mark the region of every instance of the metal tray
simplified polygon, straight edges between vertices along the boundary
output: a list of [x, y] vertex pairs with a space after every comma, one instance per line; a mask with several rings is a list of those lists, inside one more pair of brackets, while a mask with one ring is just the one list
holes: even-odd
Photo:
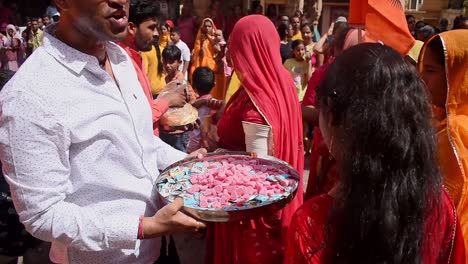
[[255, 159], [260, 164], [273, 166], [280, 170], [284, 173], [289, 174], [291, 179], [295, 179], [297, 181], [289, 195], [275, 202], [260, 206], [246, 209], [222, 210], [224, 209], [202, 209], [184, 206], [181, 211], [201, 221], [210, 222], [227, 222], [251, 219], [271, 215], [283, 208], [293, 200], [296, 194], [299, 184], [300, 178], [298, 172], [287, 163], [274, 157], [261, 155], [257, 156], [256, 154], [245, 152], [223, 152], [219, 153], [213, 153], [209, 154], [202, 159], [194, 158], [183, 160], [173, 164], [160, 173], [161, 174], [156, 183], [156, 187], [158, 195], [165, 205], [171, 202], [159, 193], [159, 186], [165, 178], [170, 170], [178, 166], [187, 166], [193, 163], [201, 161], [208, 161], [213, 162], [218, 160], [222, 160], [230, 158], [249, 159]]

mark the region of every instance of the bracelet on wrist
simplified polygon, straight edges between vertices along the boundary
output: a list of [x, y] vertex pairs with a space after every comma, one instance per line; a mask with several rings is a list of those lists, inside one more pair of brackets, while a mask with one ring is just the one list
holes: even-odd
[[143, 224], [144, 216], [140, 216], [139, 220], [138, 233], [137, 238], [141, 240], [144, 239], [144, 233]]

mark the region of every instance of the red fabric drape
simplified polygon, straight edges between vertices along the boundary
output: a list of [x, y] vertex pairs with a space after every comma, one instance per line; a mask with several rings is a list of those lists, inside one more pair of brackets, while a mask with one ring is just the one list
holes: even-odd
[[[287, 162], [297, 169], [302, 176], [304, 165], [303, 139], [301, 110], [294, 83], [289, 73], [283, 66], [279, 52], [280, 46], [280, 39], [272, 22], [264, 16], [252, 15], [241, 19], [236, 25], [231, 35], [230, 50], [233, 63], [242, 85], [273, 130], [275, 156]], [[288, 207], [283, 210], [282, 222], [283, 228], [287, 227], [295, 210], [302, 204], [302, 191], [298, 191], [296, 198]]]
[[350, 0], [349, 11], [349, 24], [356, 25], [365, 25], [366, 21], [366, 17], [368, 4], [368, 0]]

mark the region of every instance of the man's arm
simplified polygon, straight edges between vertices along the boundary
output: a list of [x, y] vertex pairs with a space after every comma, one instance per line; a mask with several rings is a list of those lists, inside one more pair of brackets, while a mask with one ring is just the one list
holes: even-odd
[[183, 73], [185, 77], [186, 72], [187, 73], [189, 66], [191, 58], [190, 50], [189, 50], [188, 46], [185, 45], [184, 50], [182, 53], [182, 57], [183, 65], [182, 73]]
[[30, 233], [41, 240], [48, 241], [56, 240], [68, 246], [72, 246], [85, 251], [95, 251], [113, 248], [121, 248], [134, 249], [137, 239], [139, 216], [122, 212], [117, 219], [99, 213], [91, 209], [67, 202], [66, 198], [71, 189], [69, 152], [70, 144], [70, 132], [55, 119], [54, 114], [46, 110], [45, 104], [37, 100], [34, 96], [16, 93], [2, 94], [0, 105], [2, 113], [0, 117], [0, 155], [5, 176], [9, 184], [20, 219]]
[[174, 163], [186, 158], [187, 158], [188, 154], [177, 150], [164, 142], [158, 137], [154, 137], [155, 140], [156, 150], [157, 161], [158, 169], [163, 170]]

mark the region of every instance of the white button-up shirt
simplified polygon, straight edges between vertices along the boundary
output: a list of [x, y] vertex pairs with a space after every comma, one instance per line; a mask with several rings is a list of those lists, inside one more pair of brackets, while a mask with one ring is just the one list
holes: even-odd
[[6, 179], [10, 185], [17, 211], [28, 231], [40, 239], [53, 242], [51, 256], [55, 261], [75, 263], [152, 263], [159, 255], [159, 239], [137, 241], [139, 215], [152, 216], [157, 210], [153, 186], [159, 174], [158, 169], [163, 169], [172, 163], [184, 158], [186, 154], [175, 150], [153, 135], [151, 110], [146, 97], [138, 81], [134, 66], [125, 52], [114, 43], [107, 43], [107, 52], [115, 76], [116, 82], [100, 67], [96, 58], [73, 49], [57, 39], [52, 34], [57, 28], [53, 24], [45, 33], [43, 46], [33, 53], [0, 94], [0, 155]]

